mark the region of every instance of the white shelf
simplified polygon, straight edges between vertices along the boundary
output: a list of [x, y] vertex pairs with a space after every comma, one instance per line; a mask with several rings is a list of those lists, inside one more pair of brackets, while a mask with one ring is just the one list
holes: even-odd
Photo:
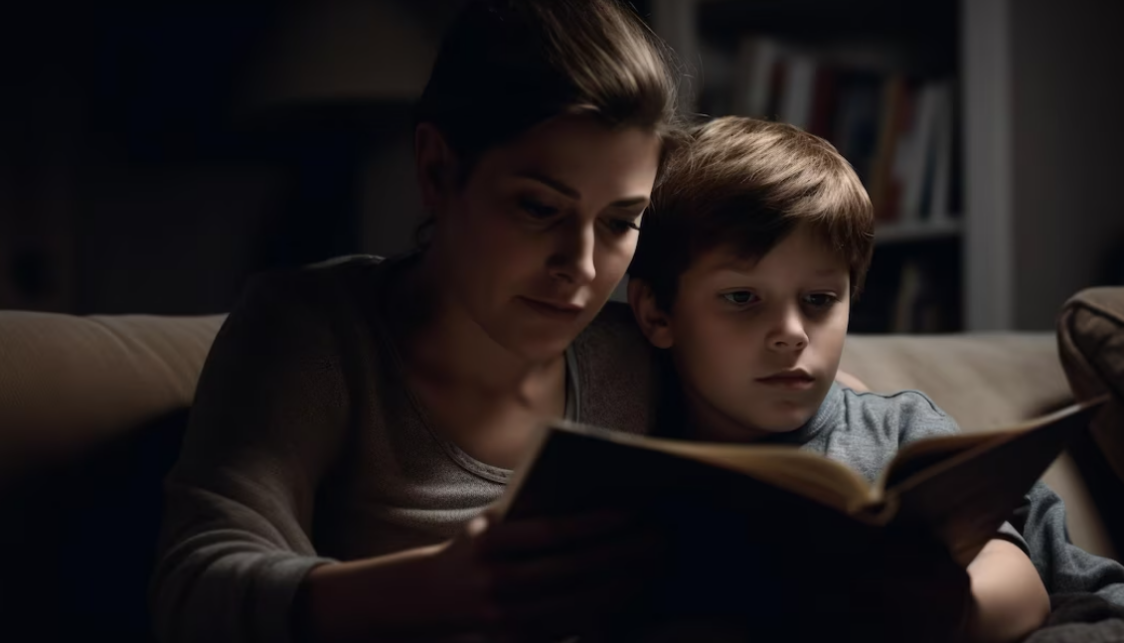
[[944, 239], [959, 236], [962, 230], [961, 219], [946, 219], [942, 220], [907, 222], [881, 223], [876, 226], [875, 233], [875, 241], [876, 245]]

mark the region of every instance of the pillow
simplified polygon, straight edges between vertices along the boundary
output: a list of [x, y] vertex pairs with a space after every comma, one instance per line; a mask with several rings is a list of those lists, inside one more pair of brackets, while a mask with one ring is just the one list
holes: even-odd
[[1060, 357], [1068, 379], [1077, 399], [1084, 400], [1109, 392], [1114, 396], [1107, 409], [1096, 418], [1091, 427], [1091, 434], [1108, 463], [1120, 479], [1124, 481], [1124, 287], [1086, 289], [1069, 300], [1064, 306], [1058, 322], [1058, 337]]

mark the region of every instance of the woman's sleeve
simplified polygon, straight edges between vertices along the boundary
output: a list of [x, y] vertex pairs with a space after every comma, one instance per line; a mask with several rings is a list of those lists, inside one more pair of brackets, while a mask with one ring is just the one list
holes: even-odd
[[165, 482], [165, 511], [150, 597], [155, 630], [160, 642], [227, 643], [262, 641], [285, 643], [292, 640], [291, 607], [297, 589], [310, 569], [329, 560], [317, 556], [310, 537], [315, 495], [321, 479], [342, 443], [347, 424], [348, 397], [326, 299], [308, 271], [258, 278], [250, 286], [218, 334], [203, 369], [180, 458]]

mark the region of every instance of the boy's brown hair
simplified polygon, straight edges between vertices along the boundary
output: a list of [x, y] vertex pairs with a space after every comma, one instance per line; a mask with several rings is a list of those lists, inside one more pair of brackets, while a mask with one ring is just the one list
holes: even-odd
[[653, 197], [653, 205], [643, 219], [638, 249], [629, 270], [630, 277], [643, 280], [652, 288], [658, 307], [669, 311], [675, 300], [679, 278], [702, 253], [726, 247], [748, 260], [761, 258], [798, 227], [805, 227], [825, 241], [849, 267], [852, 297], [860, 292], [873, 252], [874, 218], [870, 199], [852, 167], [829, 142], [790, 125], [743, 117], [721, 117], [693, 129], [688, 142], [671, 161]]

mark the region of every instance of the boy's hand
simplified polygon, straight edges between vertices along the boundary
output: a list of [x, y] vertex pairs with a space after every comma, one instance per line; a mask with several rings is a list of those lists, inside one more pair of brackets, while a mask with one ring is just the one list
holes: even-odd
[[473, 520], [463, 534], [431, 558], [423, 583], [433, 591], [430, 598], [442, 607], [436, 613], [445, 614], [451, 631], [478, 632], [490, 640], [544, 640], [578, 633], [598, 623], [603, 617], [628, 605], [643, 589], [657, 567], [664, 545], [654, 532], [640, 529], [626, 517], [615, 513], [596, 513], [582, 516], [504, 523], [481, 517]]

